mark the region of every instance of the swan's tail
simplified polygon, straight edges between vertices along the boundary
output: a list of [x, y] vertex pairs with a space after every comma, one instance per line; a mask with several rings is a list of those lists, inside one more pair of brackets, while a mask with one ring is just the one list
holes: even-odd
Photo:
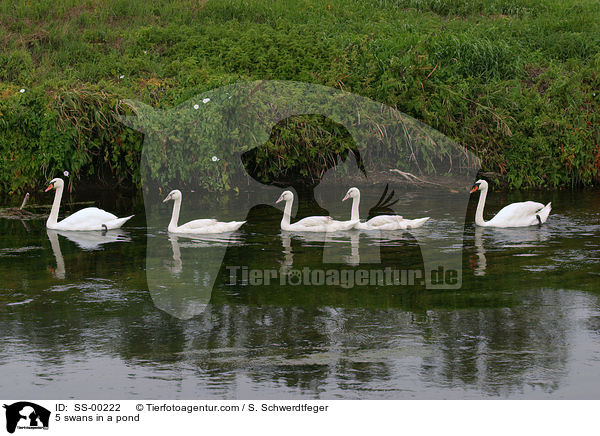
[[424, 218], [409, 220], [403, 220], [407, 222], [407, 229], [412, 229], [420, 227], [428, 220], [431, 218], [429, 217], [424, 217]]
[[549, 215], [551, 210], [551, 202], [544, 207], [538, 211], [536, 215], [540, 223], [541, 224], [545, 223], [548, 218]]
[[231, 225], [231, 227], [229, 231], [234, 231], [240, 228], [246, 221], [236, 222], [238, 221], [233, 221], [231, 222], [227, 223]]
[[108, 221], [101, 226], [107, 230], [117, 229], [119, 228], [126, 222], [134, 216], [135, 215], [131, 215], [131, 216], [123, 218], [119, 218], [109, 221]]

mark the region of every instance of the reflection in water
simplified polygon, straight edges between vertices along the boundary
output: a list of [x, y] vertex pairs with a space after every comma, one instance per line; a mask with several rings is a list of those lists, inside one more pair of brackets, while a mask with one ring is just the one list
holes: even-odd
[[283, 253], [284, 257], [281, 263], [281, 272], [287, 274], [293, 265], [292, 239], [296, 239], [305, 247], [323, 247], [323, 264], [346, 264], [352, 266], [358, 266], [361, 262], [361, 258], [359, 246], [359, 232], [353, 231], [330, 233], [306, 232], [295, 232], [283, 231], [280, 233], [283, 249]]
[[539, 243], [547, 241], [550, 237], [550, 232], [543, 226], [539, 227], [535, 226], [530, 227], [514, 228], [486, 228], [490, 230], [489, 235], [496, 245], [501, 248], [526, 247], [535, 247], [539, 245], [530, 243]]
[[[586, 397], [598, 394], [584, 389], [589, 377], [600, 376], [597, 352], [600, 346], [600, 337], [578, 321], [592, 307], [598, 308], [598, 299], [579, 292], [537, 290], [524, 293], [517, 307], [486, 307], [475, 310], [453, 310], [450, 300], [421, 314], [401, 309], [372, 310], [325, 307], [316, 308], [209, 305], [203, 313], [192, 320], [180, 321], [165, 317], [143, 305], [131, 313], [131, 307], [125, 306], [114, 312], [114, 325], [92, 315], [108, 303], [98, 302], [99, 308], [86, 307], [72, 314], [69, 325], [53, 324], [50, 316], [23, 311], [26, 323], [20, 326], [2, 323], [6, 337], [28, 337], [27, 343], [0, 341], [2, 356], [20, 354], [18, 359], [0, 359], [0, 367], [4, 373], [19, 373], [20, 377], [2, 388], [6, 395], [18, 393], [44, 398], [62, 392], [78, 397], [108, 398], [152, 395], [156, 398], [296, 398], [301, 395], [308, 398], [477, 398], [486, 396], [519, 398], [572, 397], [569, 386], [580, 384]], [[581, 359], [597, 363], [580, 372], [569, 372], [572, 361]], [[86, 351], [107, 349], [112, 351], [97, 362], [85, 356]], [[59, 311], [70, 303], [64, 301], [53, 308]], [[26, 371], [16, 362], [27, 361]], [[114, 380], [122, 380], [121, 386], [115, 388]], [[82, 382], [93, 371], [94, 377]]]
[[55, 258], [57, 267], [51, 272], [55, 278], [61, 279], [65, 279], [65, 265], [63, 256], [60, 248], [60, 244], [58, 239], [58, 235], [56, 231], [48, 229], [47, 234], [50, 241], [52, 250]]
[[100, 249], [103, 244], [115, 242], [130, 242], [131, 240], [124, 231], [119, 229], [102, 232], [103, 231], [62, 231], [46, 229], [53, 253], [56, 260], [57, 267], [52, 272], [54, 277], [61, 279], [65, 279], [66, 272], [64, 259], [61, 250], [58, 235], [61, 235], [77, 245], [82, 249], [91, 251]]
[[483, 231], [483, 227], [476, 226], [474, 237], [474, 242], [478, 259], [476, 266], [474, 268], [474, 276], [484, 276], [487, 264], [486, 260], [485, 251], [483, 244], [483, 237], [482, 239]]
[[[279, 232], [279, 220], [266, 209], [239, 234], [217, 239], [183, 237], [137, 228], [129, 229], [130, 244], [101, 244], [63, 239], [54, 232], [39, 240], [45, 229], [43, 221], [28, 221], [30, 234], [17, 222], [0, 221], [0, 390], [8, 397], [57, 398], [301, 398], [598, 398], [600, 374], [600, 295], [598, 289], [600, 254], [600, 225], [595, 202], [570, 201], [569, 192], [551, 200], [563, 207], [540, 229], [476, 229], [471, 223], [464, 227], [466, 245], [462, 254], [475, 256], [474, 273], [466, 272], [461, 290], [435, 292], [418, 287], [386, 286], [352, 287], [229, 284], [227, 266], [276, 269], [280, 266], [322, 268], [325, 246], [339, 247], [340, 270], [364, 264], [363, 243], [381, 250], [381, 265], [405, 268], [422, 267], [423, 260], [414, 232], [375, 236], [358, 233], [358, 254], [354, 235], [341, 234], [332, 241], [312, 240]], [[205, 264], [214, 248], [224, 260], [213, 286], [205, 286]], [[456, 228], [456, 222], [439, 220], [418, 237], [436, 237]], [[146, 268], [150, 267], [169, 288], [147, 288]], [[46, 271], [47, 264], [57, 265], [53, 276]]]
[[[235, 245], [241, 242], [239, 231], [226, 233], [199, 235], [185, 235], [169, 234], [167, 239], [161, 234], [154, 238], [152, 246], [152, 256], [148, 255], [147, 260], [147, 271], [151, 272], [150, 277], [160, 277], [162, 285], [154, 286], [150, 289], [150, 293], [156, 306], [171, 315], [181, 319], [189, 319], [202, 313], [210, 302], [213, 285], [216, 277], [212, 272], [220, 268], [222, 253], [230, 244]], [[170, 250], [164, 243], [165, 239], [169, 240]], [[170, 274], [166, 277], [163, 270], [166, 269]], [[167, 258], [166, 249], [170, 254]]]
[[183, 264], [181, 258], [181, 253], [180, 246], [178, 240], [178, 236], [170, 234], [169, 239], [171, 242], [173, 253], [173, 265], [167, 265], [167, 269], [169, 270], [171, 274], [176, 275], [182, 272]]
[[363, 231], [351, 230], [332, 233], [300, 232], [283, 231], [280, 233], [283, 249], [284, 258], [282, 262], [282, 271], [288, 272], [293, 264], [292, 240], [294, 239], [300, 242], [303, 247], [315, 247], [322, 248], [322, 264], [343, 264], [351, 266], [356, 266], [368, 264], [381, 264], [380, 251], [382, 247], [392, 247], [397, 246], [399, 241], [410, 240], [410, 236], [406, 237], [407, 232], [403, 230], [389, 231]]
[[291, 236], [290, 232], [286, 231], [281, 231], [281, 237], [283, 249], [283, 253], [284, 257], [281, 263], [280, 271], [282, 275], [288, 274], [293, 265], [293, 255], [291, 243]]
[[358, 266], [361, 262], [359, 247], [359, 232], [351, 232], [350, 236], [351, 250], [351, 254], [345, 258], [346, 262], [345, 263], [352, 266]]
[[210, 247], [226, 247], [230, 243], [239, 243], [240, 239], [239, 233], [229, 232], [214, 234], [195, 235], [189, 234], [190, 235], [169, 233], [168, 238], [171, 243], [173, 261], [171, 265], [166, 261], [166, 267], [172, 274], [176, 275], [181, 273], [183, 269], [183, 263], [181, 257], [181, 247], [190, 248], [198, 248], [198, 249]]
[[105, 231], [63, 231], [47, 229], [48, 235], [50, 239], [51, 232], [54, 236], [59, 235], [64, 237], [78, 245], [82, 250], [96, 250], [101, 249], [101, 246], [108, 243], [119, 242], [129, 242], [132, 240], [125, 231], [120, 229]]
[[425, 380], [441, 382], [449, 387], [462, 386], [479, 389], [490, 395], [517, 395], [539, 390], [545, 393], [556, 391], [567, 374], [567, 366], [569, 358], [569, 338], [580, 333], [587, 337], [587, 332], [577, 333], [578, 298], [567, 292], [540, 290], [525, 294], [520, 306], [498, 310], [481, 310], [466, 314], [444, 311], [433, 314], [428, 321], [428, 340], [436, 351], [433, 355], [425, 358], [421, 373]]
[[538, 255], [534, 249], [541, 246], [540, 244], [544, 243], [550, 239], [550, 232], [542, 227], [535, 226], [520, 228], [500, 228], [475, 226], [474, 235], [474, 242], [475, 252], [477, 259], [472, 261], [471, 267], [475, 276], [485, 276], [487, 264], [486, 255], [486, 250], [484, 244], [488, 244], [498, 250], [503, 250], [513, 248], [525, 249], [525, 251], [513, 255], [526, 257]]

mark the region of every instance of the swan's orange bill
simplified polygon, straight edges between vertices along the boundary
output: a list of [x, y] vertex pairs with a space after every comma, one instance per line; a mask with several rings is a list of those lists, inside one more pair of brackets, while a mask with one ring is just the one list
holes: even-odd
[[475, 192], [479, 189], [479, 186], [475, 185], [471, 190], [470, 192], [471, 194]]
[[54, 188], [54, 185], [52, 184], [50, 184], [45, 190], [44, 192], [47, 192]]

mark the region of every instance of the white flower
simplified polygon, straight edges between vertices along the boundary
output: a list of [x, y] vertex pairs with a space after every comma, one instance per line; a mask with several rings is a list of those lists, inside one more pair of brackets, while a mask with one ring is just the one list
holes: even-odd
[[122, 79], [126, 76], [123, 75], [120, 75], [119, 78]]
[[147, 54], [147, 51], [145, 50], [142, 52], [145, 54]]
[[213, 162], [216, 162], [220, 160], [217, 156], [213, 156], [212, 159]]
[[24, 93], [25, 91], [25, 89], [23, 88], [22, 89], [21, 88], [19, 92], [21, 93]]
[[207, 103], [210, 102], [210, 98], [205, 98], [201, 101], [205, 104]]
[[66, 177], [70, 176], [69, 175], [69, 172], [68, 171], [64, 171], [63, 175]]
[[199, 109], [199, 105], [197, 104], [196, 104], [192, 107], [196, 110]]

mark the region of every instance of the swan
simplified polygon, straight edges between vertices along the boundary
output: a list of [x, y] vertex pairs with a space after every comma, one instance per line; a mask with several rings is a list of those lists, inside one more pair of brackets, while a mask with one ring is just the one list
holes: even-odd
[[401, 230], [412, 229], [420, 227], [430, 218], [428, 217], [410, 220], [396, 215], [382, 215], [376, 216], [365, 222], [360, 222], [359, 217], [360, 192], [357, 187], [351, 187], [342, 201], [352, 198], [353, 199], [351, 215], [351, 220], [357, 220], [358, 222], [354, 229], [365, 230]]
[[283, 217], [281, 223], [281, 229], [287, 231], [310, 232], [328, 232], [348, 230], [354, 227], [358, 222], [358, 220], [352, 221], [337, 221], [328, 216], [314, 216], [308, 217], [291, 224], [290, 219], [294, 196], [291, 191], [284, 191], [275, 203], [286, 202]]
[[178, 224], [179, 217], [182, 199], [182, 193], [178, 190], [172, 190], [163, 201], [163, 203], [172, 200], [174, 201], [174, 205], [171, 220], [168, 226], [168, 232], [179, 234], [207, 234], [231, 232], [240, 228], [246, 221], [242, 221], [220, 222], [215, 219], [202, 219], [194, 220], [180, 226]]
[[46, 226], [49, 229], [58, 230], [81, 231], [109, 230], [119, 228], [128, 220], [134, 216], [132, 215], [124, 218], [120, 218], [110, 213], [95, 207], [91, 207], [80, 210], [72, 214], [61, 221], [57, 222], [62, 195], [64, 187], [64, 181], [60, 178], [51, 179], [49, 186], [45, 189], [45, 193], [55, 188], [56, 191], [50, 214], [47, 221]]
[[475, 184], [470, 192], [473, 193], [477, 191], [481, 192], [475, 216], [475, 221], [476, 225], [484, 227], [498, 227], [502, 228], [511, 227], [523, 227], [541, 224], [545, 223], [551, 211], [551, 202], [545, 206], [541, 203], [530, 201], [513, 203], [503, 208], [490, 221], [484, 221], [483, 214], [488, 188], [488, 183], [484, 180], [478, 180]]

